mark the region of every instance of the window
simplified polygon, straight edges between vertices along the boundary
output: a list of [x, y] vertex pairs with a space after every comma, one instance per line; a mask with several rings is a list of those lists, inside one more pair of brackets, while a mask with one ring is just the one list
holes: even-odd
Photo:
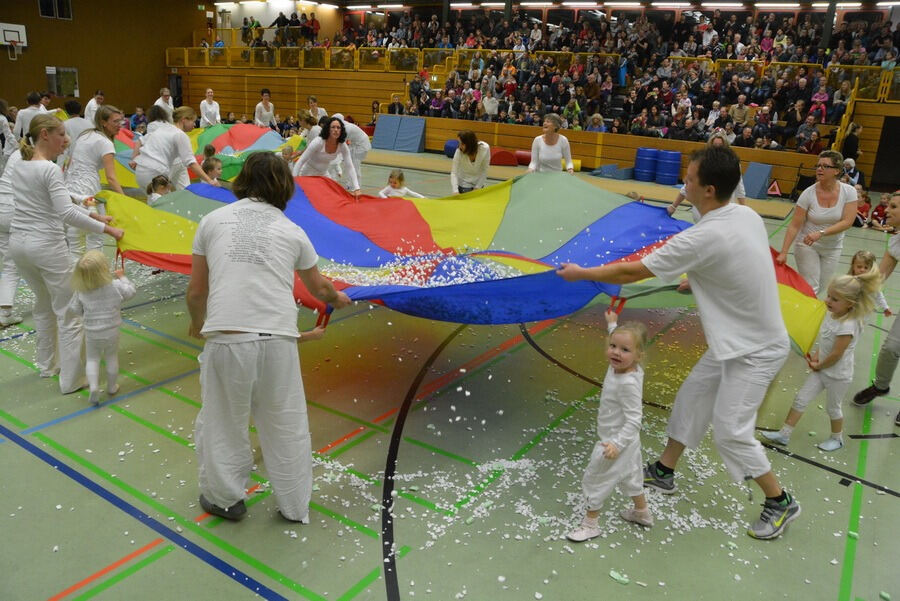
[[72, 20], [71, 0], [38, 0], [40, 17], [65, 19]]
[[59, 67], [46, 66], [45, 70], [47, 78], [47, 90], [58, 97], [79, 97], [78, 72], [77, 68]]
[[547, 10], [547, 21], [548, 25], [561, 26], [565, 27], [571, 30], [575, 30], [575, 11], [571, 9], [559, 9], [553, 8]]

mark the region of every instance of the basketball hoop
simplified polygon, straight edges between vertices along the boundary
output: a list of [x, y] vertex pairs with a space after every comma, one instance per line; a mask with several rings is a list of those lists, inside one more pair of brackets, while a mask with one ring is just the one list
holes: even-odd
[[16, 41], [10, 40], [8, 48], [8, 58], [12, 61], [16, 61], [18, 57], [22, 54], [22, 49]]

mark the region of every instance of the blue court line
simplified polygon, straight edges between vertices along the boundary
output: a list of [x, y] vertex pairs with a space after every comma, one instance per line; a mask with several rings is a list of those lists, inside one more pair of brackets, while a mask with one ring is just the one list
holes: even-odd
[[186, 293], [182, 292], [156, 299], [146, 301], [133, 305], [127, 306], [122, 308], [122, 310], [129, 310], [142, 307], [164, 301], [170, 300], [184, 296]]
[[122, 321], [137, 328], [150, 332], [159, 336], [197, 350], [203, 350], [203, 346], [197, 345], [148, 326], [142, 324], [136, 321], [122, 317]]
[[286, 598], [193, 542], [140, 510], [112, 492], [91, 480], [70, 466], [56, 459], [51, 455], [0, 424], [0, 433], [19, 446], [47, 464], [52, 468], [68, 477], [105, 500], [186, 551], [244, 587], [266, 599], [288, 601]]
[[32, 328], [31, 330], [25, 331], [15, 335], [0, 339], [0, 343], [20, 338], [35, 332]]
[[22, 435], [27, 435], [46, 428], [69, 420], [98, 409], [104, 406], [120, 402], [127, 399], [162, 386], [173, 381], [180, 379], [199, 372], [199, 367], [189, 371], [166, 379], [154, 384], [143, 387], [121, 395], [117, 395], [102, 403], [98, 407], [88, 406], [67, 415], [62, 416], [53, 420], [22, 430]]

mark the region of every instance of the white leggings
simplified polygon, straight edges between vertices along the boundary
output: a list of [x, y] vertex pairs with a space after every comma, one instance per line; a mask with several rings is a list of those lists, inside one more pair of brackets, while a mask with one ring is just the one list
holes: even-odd
[[841, 255], [841, 248], [833, 249], [821, 249], [816, 245], [810, 246], [798, 241], [794, 246], [794, 252], [798, 272], [810, 285], [819, 297], [823, 296], [834, 274], [839, 259]]
[[283, 516], [292, 520], [307, 520], [312, 489], [312, 455], [307, 412], [296, 339], [260, 337], [251, 333], [209, 337], [200, 356], [202, 407], [195, 422], [195, 437], [199, 468], [200, 492], [218, 507], [228, 507], [243, 499], [254, 460], [248, 430], [251, 414], [257, 429], [267, 473]]
[[119, 332], [116, 330], [108, 335], [101, 338], [92, 338], [88, 335], [85, 336], [85, 369], [90, 391], [99, 391], [100, 360], [105, 359], [107, 376], [107, 392], [117, 390]]
[[842, 419], [842, 403], [852, 379], [836, 379], [820, 372], [812, 372], [796, 395], [792, 408], [801, 413], [805, 411], [810, 401], [824, 390], [826, 394], [826, 409], [831, 420]]
[[641, 450], [640, 439], [622, 449], [616, 460], [606, 459], [603, 455], [606, 447], [600, 442], [596, 443], [583, 478], [583, 491], [586, 498], [587, 509], [593, 511], [601, 509], [605, 500], [612, 492], [614, 488], [618, 485], [622, 493], [630, 497], [638, 496], [643, 493], [643, 466], [641, 460]]
[[683, 383], [676, 396], [667, 428], [668, 437], [691, 448], [696, 448], [712, 423], [714, 442], [730, 474], [735, 481], [762, 476], [772, 470], [760, 442], [755, 437], [754, 432], [758, 410], [772, 381], [786, 360], [790, 349], [788, 341], [782, 341], [754, 353], [722, 361], [714, 359], [709, 350], [702, 356]]
[[14, 211], [13, 205], [0, 205], [0, 307], [12, 306], [19, 283], [19, 273], [9, 251], [9, 227]]

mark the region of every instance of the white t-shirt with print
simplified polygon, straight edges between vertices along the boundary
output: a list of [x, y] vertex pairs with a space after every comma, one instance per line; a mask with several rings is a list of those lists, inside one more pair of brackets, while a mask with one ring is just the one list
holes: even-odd
[[686, 272], [696, 300], [708, 346], [714, 358], [721, 361], [749, 354], [777, 344], [788, 344], [788, 338], [781, 312], [773, 261], [763, 220], [751, 208], [736, 204], [727, 204], [706, 213], [697, 224], [671, 237], [664, 245], [642, 260], [643, 265], [662, 280], [673, 281]]
[[234, 331], [298, 337], [297, 316], [298, 311], [293, 292], [295, 271], [309, 269], [317, 264], [318, 256], [305, 232], [274, 206], [246, 198], [210, 212], [200, 222], [193, 243], [192, 254], [205, 256], [209, 271], [207, 313], [202, 333]]

